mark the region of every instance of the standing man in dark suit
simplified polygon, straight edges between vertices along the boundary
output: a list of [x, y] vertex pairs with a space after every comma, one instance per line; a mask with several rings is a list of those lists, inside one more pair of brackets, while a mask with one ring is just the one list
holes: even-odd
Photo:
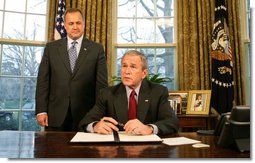
[[[121, 124], [125, 124], [123, 128], [126, 133], [130, 133], [144, 135], [153, 134], [170, 134], [178, 131], [178, 121], [176, 116], [168, 101], [168, 92], [167, 88], [161, 85], [152, 83], [143, 79], [148, 75], [147, 61], [143, 53], [133, 50], [132, 50], [125, 53], [121, 62], [121, 77], [122, 83], [112, 87], [105, 88], [100, 91], [99, 99], [95, 105], [90, 111], [81, 121], [78, 128], [82, 131], [93, 132], [104, 134], [108, 134], [113, 132], [113, 130], [118, 131]], [[135, 94], [136, 112], [133, 118], [129, 116], [133, 113], [130, 113], [131, 107], [132, 94]]]
[[44, 127], [46, 131], [76, 131], [78, 127], [78, 124], [84, 115], [94, 106], [98, 93], [100, 89], [108, 86], [106, 58], [105, 57], [103, 46], [85, 38], [84, 33], [84, 18], [82, 12], [78, 9], [72, 9], [67, 10], [64, 16], [64, 25], [67, 32], [67, 37], [50, 43], [47, 43], [44, 52], [40, 65], [38, 74], [36, 92], [36, 108], [37, 122]]

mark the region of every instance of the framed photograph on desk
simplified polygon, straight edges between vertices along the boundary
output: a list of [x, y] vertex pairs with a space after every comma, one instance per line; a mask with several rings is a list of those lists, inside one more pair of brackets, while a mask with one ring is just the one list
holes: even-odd
[[211, 90], [190, 90], [189, 92], [188, 105], [186, 114], [191, 114], [204, 115], [208, 115], [209, 113], [210, 102], [211, 96]]
[[187, 108], [188, 98], [188, 91], [169, 91], [169, 100], [168, 98], [171, 107], [175, 110], [176, 114], [185, 114]]

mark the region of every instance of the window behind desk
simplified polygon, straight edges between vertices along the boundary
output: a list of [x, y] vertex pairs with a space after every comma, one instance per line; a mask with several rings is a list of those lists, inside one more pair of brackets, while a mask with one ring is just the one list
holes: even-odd
[[112, 70], [114, 70], [113, 74], [120, 77], [120, 71], [121, 65], [120, 61], [125, 51], [132, 49], [136, 49], [144, 53], [148, 60], [149, 74], [160, 74], [160, 77], [168, 77], [173, 79], [172, 82], [165, 84], [169, 89], [174, 90], [176, 86], [175, 81], [176, 71], [176, 37], [175, 35], [176, 31], [175, 18], [176, 20], [175, 7], [175, 0], [149, 0], [151, 1], [143, 0], [118, 0], [113, 2], [113, 36], [114, 58], [112, 64], [113, 65]]
[[40, 127], [37, 125], [34, 114], [35, 106], [35, 90], [38, 68], [42, 55], [46, 39], [47, 31], [47, 8], [48, 0], [0, 0], [0, 130], [40, 130]]

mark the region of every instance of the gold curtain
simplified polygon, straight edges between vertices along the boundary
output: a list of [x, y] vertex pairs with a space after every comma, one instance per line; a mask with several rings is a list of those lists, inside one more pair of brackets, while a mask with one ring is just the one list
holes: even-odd
[[[67, 9], [72, 8], [79, 8], [83, 12], [85, 19], [85, 25], [84, 36], [89, 39], [96, 42], [100, 43], [104, 46], [106, 54], [108, 67], [108, 72], [109, 74], [111, 69], [110, 65], [111, 57], [110, 53], [112, 45], [111, 44], [112, 37], [111, 30], [111, 25], [112, 27], [111, 20], [112, 15], [111, 4], [111, 0], [66, 0], [66, 7]], [[55, 21], [57, 10], [57, 6], [58, 2], [54, 0], [48, 2], [50, 2], [49, 17], [49, 21], [48, 40], [50, 41], [54, 40], [54, 33]]]
[[[210, 58], [211, 44], [212, 42], [211, 37], [214, 21], [214, 12], [215, 0], [177, 0], [177, 11], [182, 11], [177, 13], [177, 45], [178, 67], [178, 81], [180, 90], [192, 90], [199, 89], [197, 90], [211, 89], [211, 56]], [[230, 35], [233, 57], [233, 70], [235, 86], [234, 85], [235, 98], [236, 104], [240, 104], [240, 105], [244, 103], [245, 95], [244, 89], [242, 84], [244, 79], [242, 78], [241, 73], [243, 67], [242, 63], [241, 42], [239, 12], [239, 0], [227, 0], [228, 6], [228, 17], [229, 23]]]

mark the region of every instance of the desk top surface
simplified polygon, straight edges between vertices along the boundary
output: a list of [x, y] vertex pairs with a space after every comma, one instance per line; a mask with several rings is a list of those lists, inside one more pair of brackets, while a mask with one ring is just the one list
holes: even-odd
[[0, 131], [0, 158], [250, 158], [250, 152], [240, 152], [236, 149], [222, 148], [217, 145], [218, 136], [200, 135], [193, 132], [191, 133], [178, 133], [173, 135], [161, 137], [163, 138], [183, 136], [189, 138], [199, 140], [203, 143], [211, 145], [209, 148], [195, 148], [191, 145], [169, 146], [162, 143], [70, 143], [70, 141], [75, 134], [75, 132], [40, 132], [18, 131]]

